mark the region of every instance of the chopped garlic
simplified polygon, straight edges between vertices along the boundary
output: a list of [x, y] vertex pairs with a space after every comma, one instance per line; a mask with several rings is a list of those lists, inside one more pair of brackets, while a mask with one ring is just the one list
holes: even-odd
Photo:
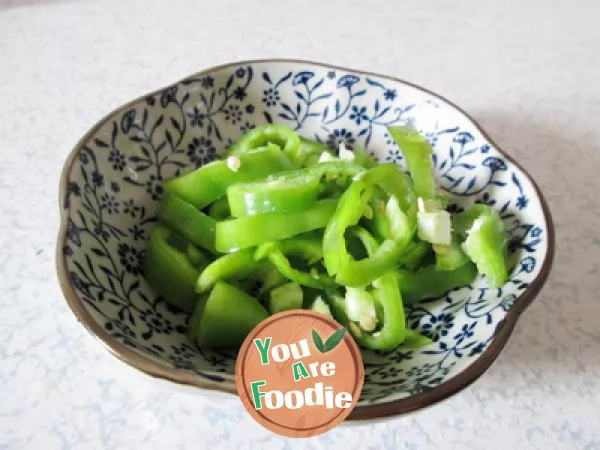
[[364, 330], [369, 332], [374, 330], [375, 329], [377, 325], [377, 321], [376, 317], [368, 316], [369, 315], [364, 315], [360, 317], [359, 323], [360, 327]]
[[340, 160], [353, 161], [355, 156], [353, 152], [347, 149], [346, 148], [343, 142], [342, 141], [339, 145], [338, 155]]
[[450, 250], [450, 246], [441, 244], [433, 244], [432, 247], [436, 254], [444, 255], [448, 255]]
[[426, 200], [420, 197], [419, 196], [417, 200], [418, 210], [420, 212], [436, 212], [441, 210], [440, 207], [439, 202], [435, 200]]
[[330, 153], [326, 151], [325, 151], [321, 153], [319, 157], [318, 162], [319, 163], [334, 161], [336, 158]]
[[234, 156], [229, 156], [227, 159], [227, 164], [228, 168], [234, 172], [238, 171], [241, 165], [241, 161], [238, 157]]
[[324, 302], [321, 296], [317, 296], [314, 301], [311, 307], [312, 312], [313, 311], [319, 312], [328, 316], [332, 317], [332, 315], [328, 304]]
[[349, 328], [350, 328], [353, 335], [360, 337], [362, 334], [362, 332], [358, 325], [354, 322], [350, 322], [349, 324]]
[[370, 331], [374, 330], [377, 324], [377, 318], [374, 301], [371, 295], [366, 290], [355, 288], [347, 287], [345, 299], [346, 303], [346, 313], [349, 319], [353, 322], [358, 322], [361, 328], [366, 331]]
[[394, 196], [390, 196], [384, 210], [389, 223], [389, 227], [393, 237], [402, 236], [407, 232], [409, 228], [408, 219], [406, 215], [402, 210], [399, 205], [397, 198]]
[[451, 245], [451, 220], [450, 215], [447, 211], [442, 210], [434, 212], [417, 212], [418, 232], [419, 238], [427, 242], [434, 244]]
[[480, 217], [475, 220], [470, 228], [467, 233], [468, 234], [472, 234], [470, 233], [476, 232], [481, 228], [485, 221], [486, 220]]

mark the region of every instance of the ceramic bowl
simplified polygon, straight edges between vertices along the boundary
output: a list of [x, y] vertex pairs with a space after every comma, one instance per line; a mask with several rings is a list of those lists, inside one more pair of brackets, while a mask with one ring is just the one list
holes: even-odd
[[510, 279], [501, 289], [489, 289], [483, 280], [410, 308], [407, 321], [433, 339], [435, 343], [419, 350], [398, 349], [387, 352], [364, 351], [365, 383], [358, 407], [351, 414], [354, 419], [381, 417], [411, 411], [439, 401], [471, 383], [490, 366], [506, 342], [521, 312], [533, 300], [548, 276], [553, 255], [554, 235], [548, 207], [530, 176], [494, 144], [473, 119], [451, 102], [418, 86], [394, 78], [317, 63], [285, 60], [264, 60], [233, 63], [209, 69], [131, 102], [106, 116], [81, 139], [65, 163], [60, 184], [61, 225], [57, 248], [58, 276], [68, 304], [84, 326], [116, 356], [145, 373], [181, 384], [234, 393], [234, 353], [194, 348], [184, 336], [187, 315], [169, 308], [149, 287], [140, 272], [146, 241], [155, 220], [156, 206], [163, 192], [162, 183], [184, 168], [198, 167], [212, 160], [231, 143], [254, 126], [268, 122], [284, 123], [302, 135], [337, 148], [341, 141], [350, 149], [361, 146], [380, 161], [403, 164], [401, 152], [386, 132], [386, 125], [407, 124], [424, 133], [434, 148], [433, 162], [438, 183], [450, 194], [455, 212], [479, 201], [490, 205], [499, 212], [510, 235]]

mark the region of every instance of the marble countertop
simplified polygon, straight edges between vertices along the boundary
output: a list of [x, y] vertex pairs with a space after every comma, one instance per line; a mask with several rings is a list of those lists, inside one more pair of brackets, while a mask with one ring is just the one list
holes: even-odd
[[[479, 3], [460, 0], [419, 2], [331, 1], [168, 1], [0, 0], [0, 449], [92, 449], [249, 448], [476, 449], [600, 449], [600, 234], [598, 230], [600, 177], [600, 57], [598, 52], [600, 3], [589, 1], [511, 1]], [[142, 376], [113, 357], [79, 325], [63, 300], [54, 271], [54, 248], [58, 223], [58, 179], [63, 161], [78, 139], [101, 117], [124, 102], [209, 66], [235, 60], [272, 57], [309, 59], [393, 75], [426, 86], [460, 104], [477, 119], [502, 148], [519, 160], [538, 182], [550, 203], [556, 225], [557, 253], [549, 282], [521, 319], [507, 347], [487, 373], [460, 394], [426, 410], [384, 422], [340, 427], [317, 438], [287, 441], [255, 425], [236, 398], [221, 401], [175, 390]]]

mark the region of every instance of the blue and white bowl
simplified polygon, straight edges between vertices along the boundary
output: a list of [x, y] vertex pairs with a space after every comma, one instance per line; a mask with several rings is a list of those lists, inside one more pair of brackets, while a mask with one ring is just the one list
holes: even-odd
[[398, 414], [424, 407], [451, 395], [471, 383], [489, 367], [505, 344], [520, 314], [538, 293], [549, 273], [553, 255], [554, 233], [548, 208], [533, 180], [507, 155], [503, 153], [465, 112], [441, 97], [415, 85], [389, 77], [304, 61], [268, 60], [233, 63], [200, 72], [170, 86], [136, 100], [111, 113], [85, 135], [66, 160], [60, 184], [61, 227], [57, 247], [58, 275], [67, 301], [79, 320], [119, 358], [143, 372], [178, 383], [235, 393], [233, 353], [195, 349], [184, 336], [187, 316], [168, 307], [150, 288], [140, 273], [146, 240], [156, 221], [155, 210], [163, 192], [162, 183], [184, 168], [200, 166], [212, 160], [246, 131], [265, 122], [283, 123], [297, 130], [300, 134], [337, 148], [341, 141], [350, 149], [360, 147], [381, 161], [403, 164], [401, 152], [386, 131], [386, 125], [410, 125], [424, 133], [435, 149], [433, 158], [437, 181], [451, 195], [454, 211], [480, 201], [493, 206], [500, 214], [510, 235], [511, 279], [500, 289], [488, 289], [483, 279], [436, 299], [418, 304], [409, 310], [408, 321], [436, 342], [420, 350], [397, 349], [389, 352], [364, 352], [366, 376], [362, 396], [351, 417], [357, 419]]

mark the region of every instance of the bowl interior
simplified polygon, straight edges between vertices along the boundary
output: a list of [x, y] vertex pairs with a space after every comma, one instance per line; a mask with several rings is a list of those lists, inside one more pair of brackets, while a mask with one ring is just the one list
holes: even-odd
[[349, 148], [361, 147], [381, 161], [403, 164], [401, 153], [386, 131], [387, 124], [409, 124], [424, 133], [435, 148], [434, 162], [438, 183], [451, 194], [453, 209], [457, 211], [475, 202], [487, 203], [498, 210], [510, 235], [510, 258], [513, 269], [509, 281], [502, 289], [489, 289], [481, 278], [473, 285], [450, 292], [442, 298], [418, 304], [409, 310], [409, 323], [434, 339], [435, 343], [421, 350], [397, 349], [391, 352], [364, 352], [366, 379], [359, 405], [383, 403], [430, 390], [463, 371], [491, 344], [499, 324], [539, 274], [548, 252], [548, 226], [539, 197], [528, 177], [488, 142], [471, 119], [437, 96], [397, 80], [304, 62], [267, 61], [228, 65], [200, 73], [162, 90], [135, 101], [108, 116], [81, 141], [65, 169], [62, 194], [64, 231], [60, 244], [64, 274], [74, 291], [68, 302], [86, 310], [105, 343], [118, 354], [124, 346], [133, 352], [129, 362], [144, 370], [168, 372], [177, 380], [179, 372], [198, 385], [233, 390], [234, 352], [195, 349], [185, 338], [186, 315], [167, 306], [149, 287], [140, 272], [146, 239], [155, 222], [155, 210], [162, 193], [162, 182], [178, 174], [183, 168], [197, 167], [212, 160], [233, 141], [258, 123], [279, 122], [298, 130], [304, 136], [337, 147], [341, 141]]

